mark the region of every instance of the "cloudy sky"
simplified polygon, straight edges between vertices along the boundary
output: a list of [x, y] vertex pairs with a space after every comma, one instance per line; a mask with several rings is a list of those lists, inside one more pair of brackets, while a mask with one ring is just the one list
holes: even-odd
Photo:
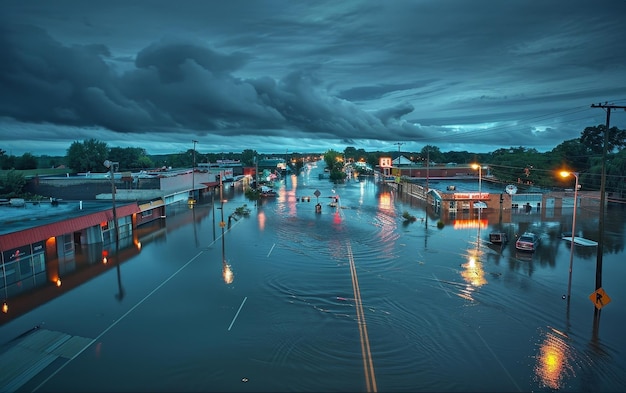
[[[531, 1], [527, 0], [395, 0], [391, 1], [203, 0], [63, 0], [41, 1], [3, 0], [0, 22], [0, 148], [10, 154], [64, 155], [71, 142], [95, 138], [113, 147], [143, 147], [151, 155], [191, 150], [196, 139], [199, 153], [255, 150], [266, 153], [317, 152], [351, 146], [367, 150], [418, 151], [425, 145], [436, 145], [443, 151], [489, 152], [501, 148], [524, 146], [546, 152], [565, 140], [579, 137], [584, 127], [605, 124], [606, 112], [589, 106], [602, 101], [626, 106], [626, 1], [578, 0]], [[626, 130], [626, 113], [614, 112], [611, 124]]]

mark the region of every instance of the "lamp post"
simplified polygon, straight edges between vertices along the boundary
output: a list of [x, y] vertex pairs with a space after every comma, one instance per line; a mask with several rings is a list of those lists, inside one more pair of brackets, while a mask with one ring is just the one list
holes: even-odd
[[567, 295], [568, 301], [571, 293], [571, 287], [573, 264], [574, 240], [575, 235], [576, 215], [578, 201], [577, 198], [578, 189], [579, 173], [575, 172], [563, 171], [560, 173], [562, 177], [566, 177], [571, 175], [575, 177], [574, 202], [573, 212], [572, 227], [572, 231], [570, 245], [570, 250], [569, 273], [568, 286]]
[[222, 254], [222, 258], [223, 264], [225, 261], [225, 237], [224, 239], [225, 232], [224, 227], [225, 229], [224, 214], [224, 207], [223, 190], [222, 192], [223, 184], [223, 172], [220, 172], [220, 197], [221, 207], [220, 206], [221, 213], [221, 219], [220, 223], [221, 231]]
[[481, 223], [482, 201], [482, 166], [479, 164], [472, 164], [472, 168], [474, 169], [478, 169], [479, 173], [479, 193], [478, 214], [478, 237], [477, 242], [479, 248], [480, 246], [480, 235]]
[[[116, 165], [119, 168], [119, 162], [113, 162], [109, 160], [105, 160], [103, 164], [109, 169], [110, 173], [111, 184], [112, 194], [112, 205], [113, 221], [115, 229], [115, 241], [117, 245], [119, 238], [118, 223], [117, 219], [116, 206], [115, 193], [116, 195], [115, 184], [114, 173]], [[117, 254], [116, 257], [117, 259]]]
[[220, 224], [221, 230], [222, 256], [222, 260], [224, 264], [225, 262], [225, 237], [224, 239], [225, 232], [224, 227], [225, 229], [224, 215], [224, 211], [223, 213], [224, 207], [224, 201], [225, 200], [221, 199], [221, 219]]
[[4, 257], [1, 253], [0, 256], [2, 259], [2, 268], [4, 284], [4, 300], [2, 304], [2, 312], [6, 314], [6, 312], [7, 314], [9, 309], [8, 302], [8, 291], [6, 275], [6, 268], [5, 264]]
[[114, 174], [116, 166], [119, 169], [119, 162], [113, 162], [109, 160], [105, 160], [103, 164], [109, 169], [110, 173], [111, 184], [112, 194], [112, 206], [113, 220], [115, 231], [115, 261], [117, 270], [118, 284], [119, 293], [114, 296], [120, 301], [124, 298], [124, 291], [121, 284], [121, 275], [119, 261], [119, 233], [116, 206], [115, 193], [116, 195]]
[[190, 203], [193, 204], [195, 203], [195, 176], [196, 156], [196, 143], [198, 143], [198, 141], [196, 140], [192, 140], [193, 144], [193, 158], [192, 179], [192, 185], [191, 196], [189, 200]]
[[472, 164], [472, 168], [476, 170], [477, 168], [479, 172], [479, 199], [482, 200], [482, 193], [481, 189], [482, 183], [482, 168], [480, 164]]

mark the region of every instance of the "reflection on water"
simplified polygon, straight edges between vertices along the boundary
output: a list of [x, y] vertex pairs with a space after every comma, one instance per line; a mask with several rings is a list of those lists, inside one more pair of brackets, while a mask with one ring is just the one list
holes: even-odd
[[481, 228], [488, 228], [488, 219], [457, 219], [453, 221], [453, 228], [456, 229]]
[[381, 192], [379, 196], [378, 202], [378, 206], [380, 210], [388, 211], [393, 212], [394, 206], [393, 208], [391, 193], [387, 191], [385, 192]]
[[232, 270], [230, 265], [224, 261], [223, 262], [222, 273], [223, 279], [226, 284], [230, 284], [233, 282], [234, 278], [234, 274]]
[[537, 381], [544, 386], [553, 389], [561, 389], [563, 387], [563, 382], [566, 378], [571, 378], [575, 377], [572, 365], [574, 361], [573, 356], [573, 351], [569, 344], [567, 335], [554, 328], [550, 328], [544, 333], [545, 337], [539, 348], [539, 353], [536, 357], [536, 361], [534, 369]]
[[265, 214], [263, 210], [259, 210], [257, 215], [258, 225], [260, 231], [264, 231], [265, 228], [266, 218]]
[[485, 277], [485, 273], [481, 259], [483, 252], [477, 248], [468, 250], [466, 256], [468, 261], [461, 265], [462, 269], [461, 274], [462, 278], [470, 285], [475, 288], [487, 284], [487, 281]]
[[[41, 391], [145, 390], [212, 391], [366, 391], [363, 345], [371, 347], [371, 370], [380, 391], [624, 391], [624, 316], [619, 307], [625, 296], [623, 255], [605, 254], [605, 288], [614, 300], [604, 311], [603, 322], [589, 343], [592, 305], [587, 297], [593, 282], [594, 265], [585, 248], [575, 254], [576, 267], [567, 329], [562, 327], [563, 293], [568, 278], [569, 246], [559, 237], [564, 224], [571, 222], [571, 217], [542, 219], [537, 215], [510, 215], [501, 220], [497, 212], [459, 214], [453, 225], [436, 226], [441, 217], [431, 207], [400, 199], [391, 186], [364, 179], [334, 186], [316, 176], [316, 172], [286, 179], [277, 199], [259, 201], [250, 215], [228, 229], [229, 259], [219, 262], [220, 246], [215, 244], [215, 216], [210, 205], [197, 204], [191, 212], [186, 208], [168, 214], [166, 227], [140, 228], [132, 262], [124, 265], [124, 283], [129, 290], [124, 302], [110, 306], [111, 296], [101, 296], [102, 288], [113, 291], [114, 271], [82, 287], [83, 293], [68, 296], [69, 311], [84, 306], [86, 311], [47, 322], [81, 331], [96, 310], [106, 316], [86, 337], [95, 337], [131, 307], [134, 311], [101, 338], [103, 355], [95, 363], [89, 355], [73, 361]], [[544, 238], [537, 252], [517, 256], [513, 238], [528, 228], [541, 234]], [[331, 186], [342, 196], [339, 208], [325, 205], [322, 214], [315, 214], [314, 204], [299, 200], [296, 195], [328, 194]], [[609, 216], [608, 235], [623, 243], [624, 214]], [[487, 242], [489, 231], [496, 229], [509, 234], [509, 243], [496, 245]], [[427, 220], [403, 225], [403, 210]], [[227, 212], [246, 196], [228, 195]], [[165, 319], [161, 314], [164, 301], [177, 305]], [[101, 264], [102, 250], [98, 250], [96, 270], [105, 270], [115, 263]], [[109, 376], [131, 371], [132, 378], [114, 380]], [[587, 232], [595, 226], [581, 219], [580, 230]], [[63, 288], [71, 287], [70, 276], [62, 276]], [[207, 257], [194, 259], [199, 252]], [[361, 333], [366, 322], [367, 336]], [[234, 265], [238, 281], [234, 284]]]

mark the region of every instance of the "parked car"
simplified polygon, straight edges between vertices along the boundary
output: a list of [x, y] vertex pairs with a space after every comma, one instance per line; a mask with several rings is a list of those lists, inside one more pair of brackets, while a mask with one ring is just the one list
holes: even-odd
[[532, 252], [535, 251], [539, 243], [539, 237], [535, 234], [530, 232], [526, 232], [520, 236], [516, 241], [515, 246], [516, 249], [522, 251], [528, 251]]

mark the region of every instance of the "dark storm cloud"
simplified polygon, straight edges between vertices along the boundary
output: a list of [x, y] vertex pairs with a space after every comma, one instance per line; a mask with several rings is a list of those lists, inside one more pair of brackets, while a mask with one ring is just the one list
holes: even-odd
[[250, 57], [242, 53], [225, 54], [193, 43], [176, 40], [163, 40], [138, 51], [134, 69], [118, 76], [106, 61], [111, 55], [105, 46], [65, 46], [52, 39], [41, 29], [25, 26], [5, 25], [1, 50], [8, 55], [2, 74], [4, 96], [15, 98], [10, 102], [2, 101], [2, 114], [23, 121], [87, 126], [96, 125], [122, 132], [169, 131], [180, 128], [193, 129], [201, 133], [212, 131], [228, 134], [258, 133], [262, 128], [267, 135], [283, 133], [283, 129], [293, 129], [340, 138], [360, 134], [365, 137], [378, 138], [383, 125], [378, 118], [362, 111], [348, 101], [329, 96], [319, 89], [320, 81], [305, 71], [292, 72], [277, 82], [267, 78], [243, 80], [235, 77], [231, 74], [244, 65]]
[[[202, 142], [215, 144], [265, 141], [284, 136], [285, 145], [301, 146], [303, 140], [342, 145], [347, 142], [375, 148], [399, 141], [411, 141], [418, 148], [428, 143], [466, 143], [484, 149], [486, 139], [494, 148], [521, 144], [549, 147], [578, 136], [583, 127], [595, 124], [602, 113], [582, 117], [570, 110], [599, 101], [624, 98], [626, 63], [619, 41], [606, 38], [623, 36], [626, 29], [618, 16], [626, 7], [623, 2], [600, 4], [577, 1], [538, 3], [522, 1], [395, 1], [387, 2], [353, 1], [288, 2], [279, 0], [211, 2], [189, 0], [180, 3], [158, 0], [147, 2], [65, 0], [51, 3], [9, 2], [0, 21], [0, 47], [4, 60], [0, 64], [0, 131], [16, 125], [54, 127], [58, 140], [76, 138], [78, 126], [88, 136], [96, 130], [123, 141], [134, 132], [139, 139], [160, 140], [203, 137]], [[1, 138], [0, 142], [13, 143], [11, 139]], [[35, 130], [32, 135], [49, 135]]]

